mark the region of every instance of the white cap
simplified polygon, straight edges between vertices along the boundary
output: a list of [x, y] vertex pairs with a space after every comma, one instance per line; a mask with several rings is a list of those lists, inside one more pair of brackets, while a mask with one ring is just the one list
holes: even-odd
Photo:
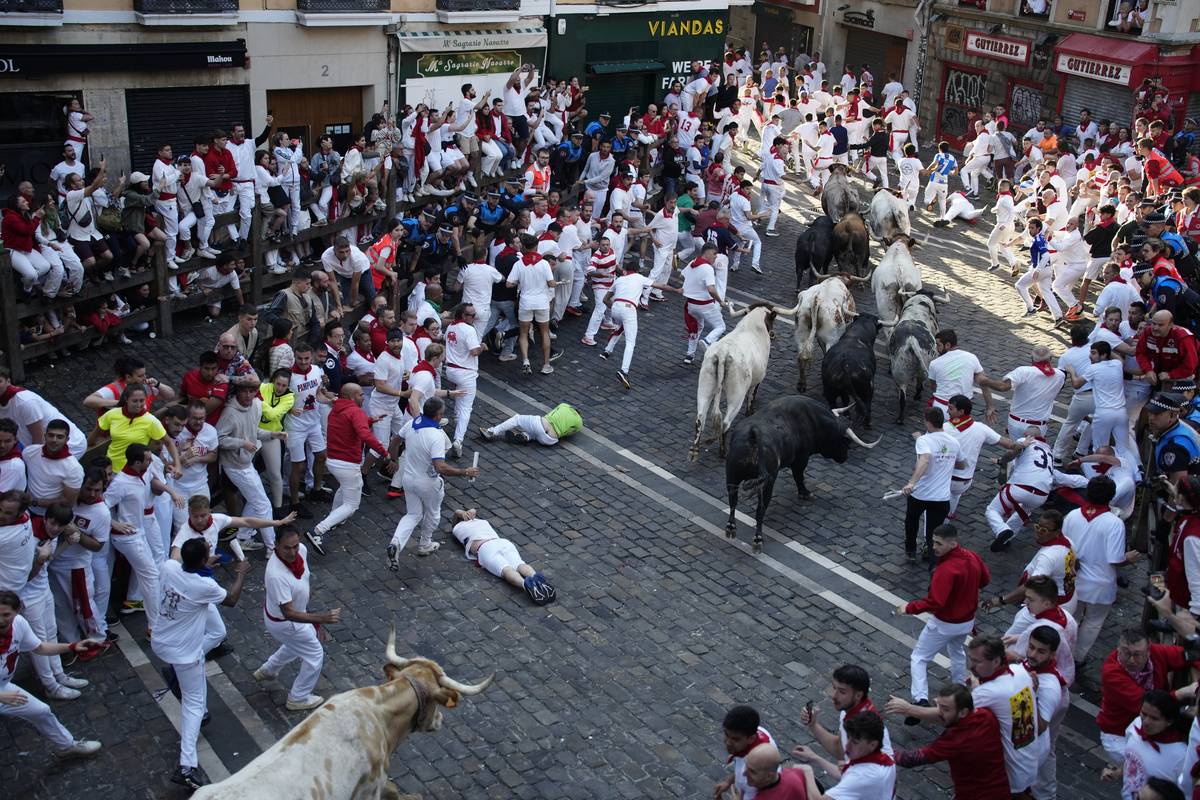
[[151, 177], [144, 173], [136, 171], [131, 173], [129, 180], [131, 184], [135, 184], [149, 181]]

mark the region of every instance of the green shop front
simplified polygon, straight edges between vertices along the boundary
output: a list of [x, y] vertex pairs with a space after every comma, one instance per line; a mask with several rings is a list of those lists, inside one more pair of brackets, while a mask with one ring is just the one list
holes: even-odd
[[523, 63], [532, 64], [540, 76], [546, 57], [546, 31], [540, 27], [488, 30], [401, 30], [395, 34], [400, 54], [400, 73], [398, 83], [398, 107], [422, 103], [441, 111], [462, 99], [461, 85], [471, 83], [480, 99], [490, 89], [493, 97], [503, 97], [504, 84], [515, 69]]
[[559, 5], [559, 16], [549, 19], [549, 52], [545, 73], [557, 80], [577, 76], [581, 86], [586, 87], [588, 121], [594, 120], [605, 110], [619, 121], [632, 106], [638, 106], [643, 114], [648, 103], [659, 104], [674, 80], [688, 82], [691, 61], [720, 63], [727, 34], [728, 12], [664, 12], [642, 13], [625, 11], [606, 14], [563, 14], [571, 6]]

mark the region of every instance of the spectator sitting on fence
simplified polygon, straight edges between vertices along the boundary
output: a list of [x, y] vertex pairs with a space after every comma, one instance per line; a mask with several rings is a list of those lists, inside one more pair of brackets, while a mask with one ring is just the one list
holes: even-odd
[[[109, 339], [108, 330], [121, 324], [121, 319], [111, 305], [107, 298], [102, 298], [92, 312], [84, 315], [78, 320], [82, 327], [91, 327], [100, 335], [92, 339], [82, 346], [85, 348], [105, 343]], [[115, 338], [119, 343], [127, 345], [133, 343], [121, 332], [117, 332]]]
[[215, 291], [225, 286], [231, 286], [239, 308], [245, 304], [240, 282], [236, 268], [236, 260], [231, 252], [227, 251], [219, 255], [214, 265], [198, 270], [194, 275], [201, 292], [208, 298], [207, 308], [209, 316], [214, 319], [219, 316], [223, 301], [214, 298]]
[[[153, 225], [150, 215], [168, 179], [165, 175], [152, 192], [149, 186], [150, 176], [144, 173], [135, 171], [129, 177], [129, 182], [122, 194], [123, 205], [121, 219], [124, 232], [132, 236], [137, 248], [133, 254], [126, 253], [123, 264], [118, 270], [118, 275], [129, 278], [131, 268], [141, 273], [150, 263], [142, 260], [154, 244], [164, 244], [167, 240], [167, 235], [163, 230]], [[172, 261], [171, 265], [176, 269], [179, 265]]]

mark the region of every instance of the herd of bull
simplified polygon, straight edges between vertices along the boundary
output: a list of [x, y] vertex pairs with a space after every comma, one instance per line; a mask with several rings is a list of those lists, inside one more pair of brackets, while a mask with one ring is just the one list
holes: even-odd
[[[822, 190], [822, 215], [798, 239], [796, 249], [797, 302], [791, 309], [760, 301], [738, 311], [728, 304], [730, 315], [743, 318], [734, 329], [706, 351], [700, 373], [694, 439], [687, 458], [696, 461], [710, 414], [712, 434], [705, 442], [719, 442], [719, 456], [725, 458], [730, 510], [726, 533], [730, 539], [738, 536], [735, 522], [739, 491], [758, 493], [753, 551], [761, 552], [763, 520], [779, 470], [790, 466], [801, 499], [813, 498], [804, 483], [804, 470], [814, 454], [843, 464], [853, 443], [870, 449], [879, 443], [866, 443], [851, 430], [852, 421], [870, 430], [876, 368], [875, 342], [882, 331], [899, 397], [897, 424], [903, 421], [908, 396], [918, 400], [928, 377], [928, 364], [936, 357], [937, 303], [949, 301], [945, 289], [935, 292], [925, 287], [911, 251], [919, 245], [912, 237], [907, 205], [887, 189], [876, 190], [864, 218], [858, 190], [838, 168]], [[795, 396], [776, 399], [754, 413], [756, 393], [767, 372], [776, 316], [794, 317], [798, 375]], [[818, 343], [824, 355], [821, 368], [823, 394], [827, 405], [808, 397], [806, 373], [815, 363]], [[852, 287], [869, 282], [879, 316], [857, 312]], [[887, 249], [877, 267], [869, 266], [872, 237]], [[731, 426], [748, 394], [747, 415], [735, 428]]]

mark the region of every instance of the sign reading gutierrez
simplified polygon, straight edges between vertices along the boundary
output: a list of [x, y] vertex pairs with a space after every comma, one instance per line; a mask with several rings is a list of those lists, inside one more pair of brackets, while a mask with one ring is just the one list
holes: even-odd
[[1129, 87], [1132, 75], [1132, 67], [1125, 65], [1061, 53], [1057, 56], [1056, 70], [1061, 73], [1083, 76], [1094, 80], [1106, 82]]
[[1028, 65], [1031, 53], [1031, 42], [1027, 40], [1015, 39], [1004, 37], [991, 36], [971, 31], [965, 38], [965, 52], [1022, 65]]
[[417, 72], [422, 77], [433, 77], [501, 73], [512, 73], [521, 63], [520, 57], [517, 51], [491, 51], [493, 52], [455, 53], [436, 53], [420, 56], [417, 65]]

